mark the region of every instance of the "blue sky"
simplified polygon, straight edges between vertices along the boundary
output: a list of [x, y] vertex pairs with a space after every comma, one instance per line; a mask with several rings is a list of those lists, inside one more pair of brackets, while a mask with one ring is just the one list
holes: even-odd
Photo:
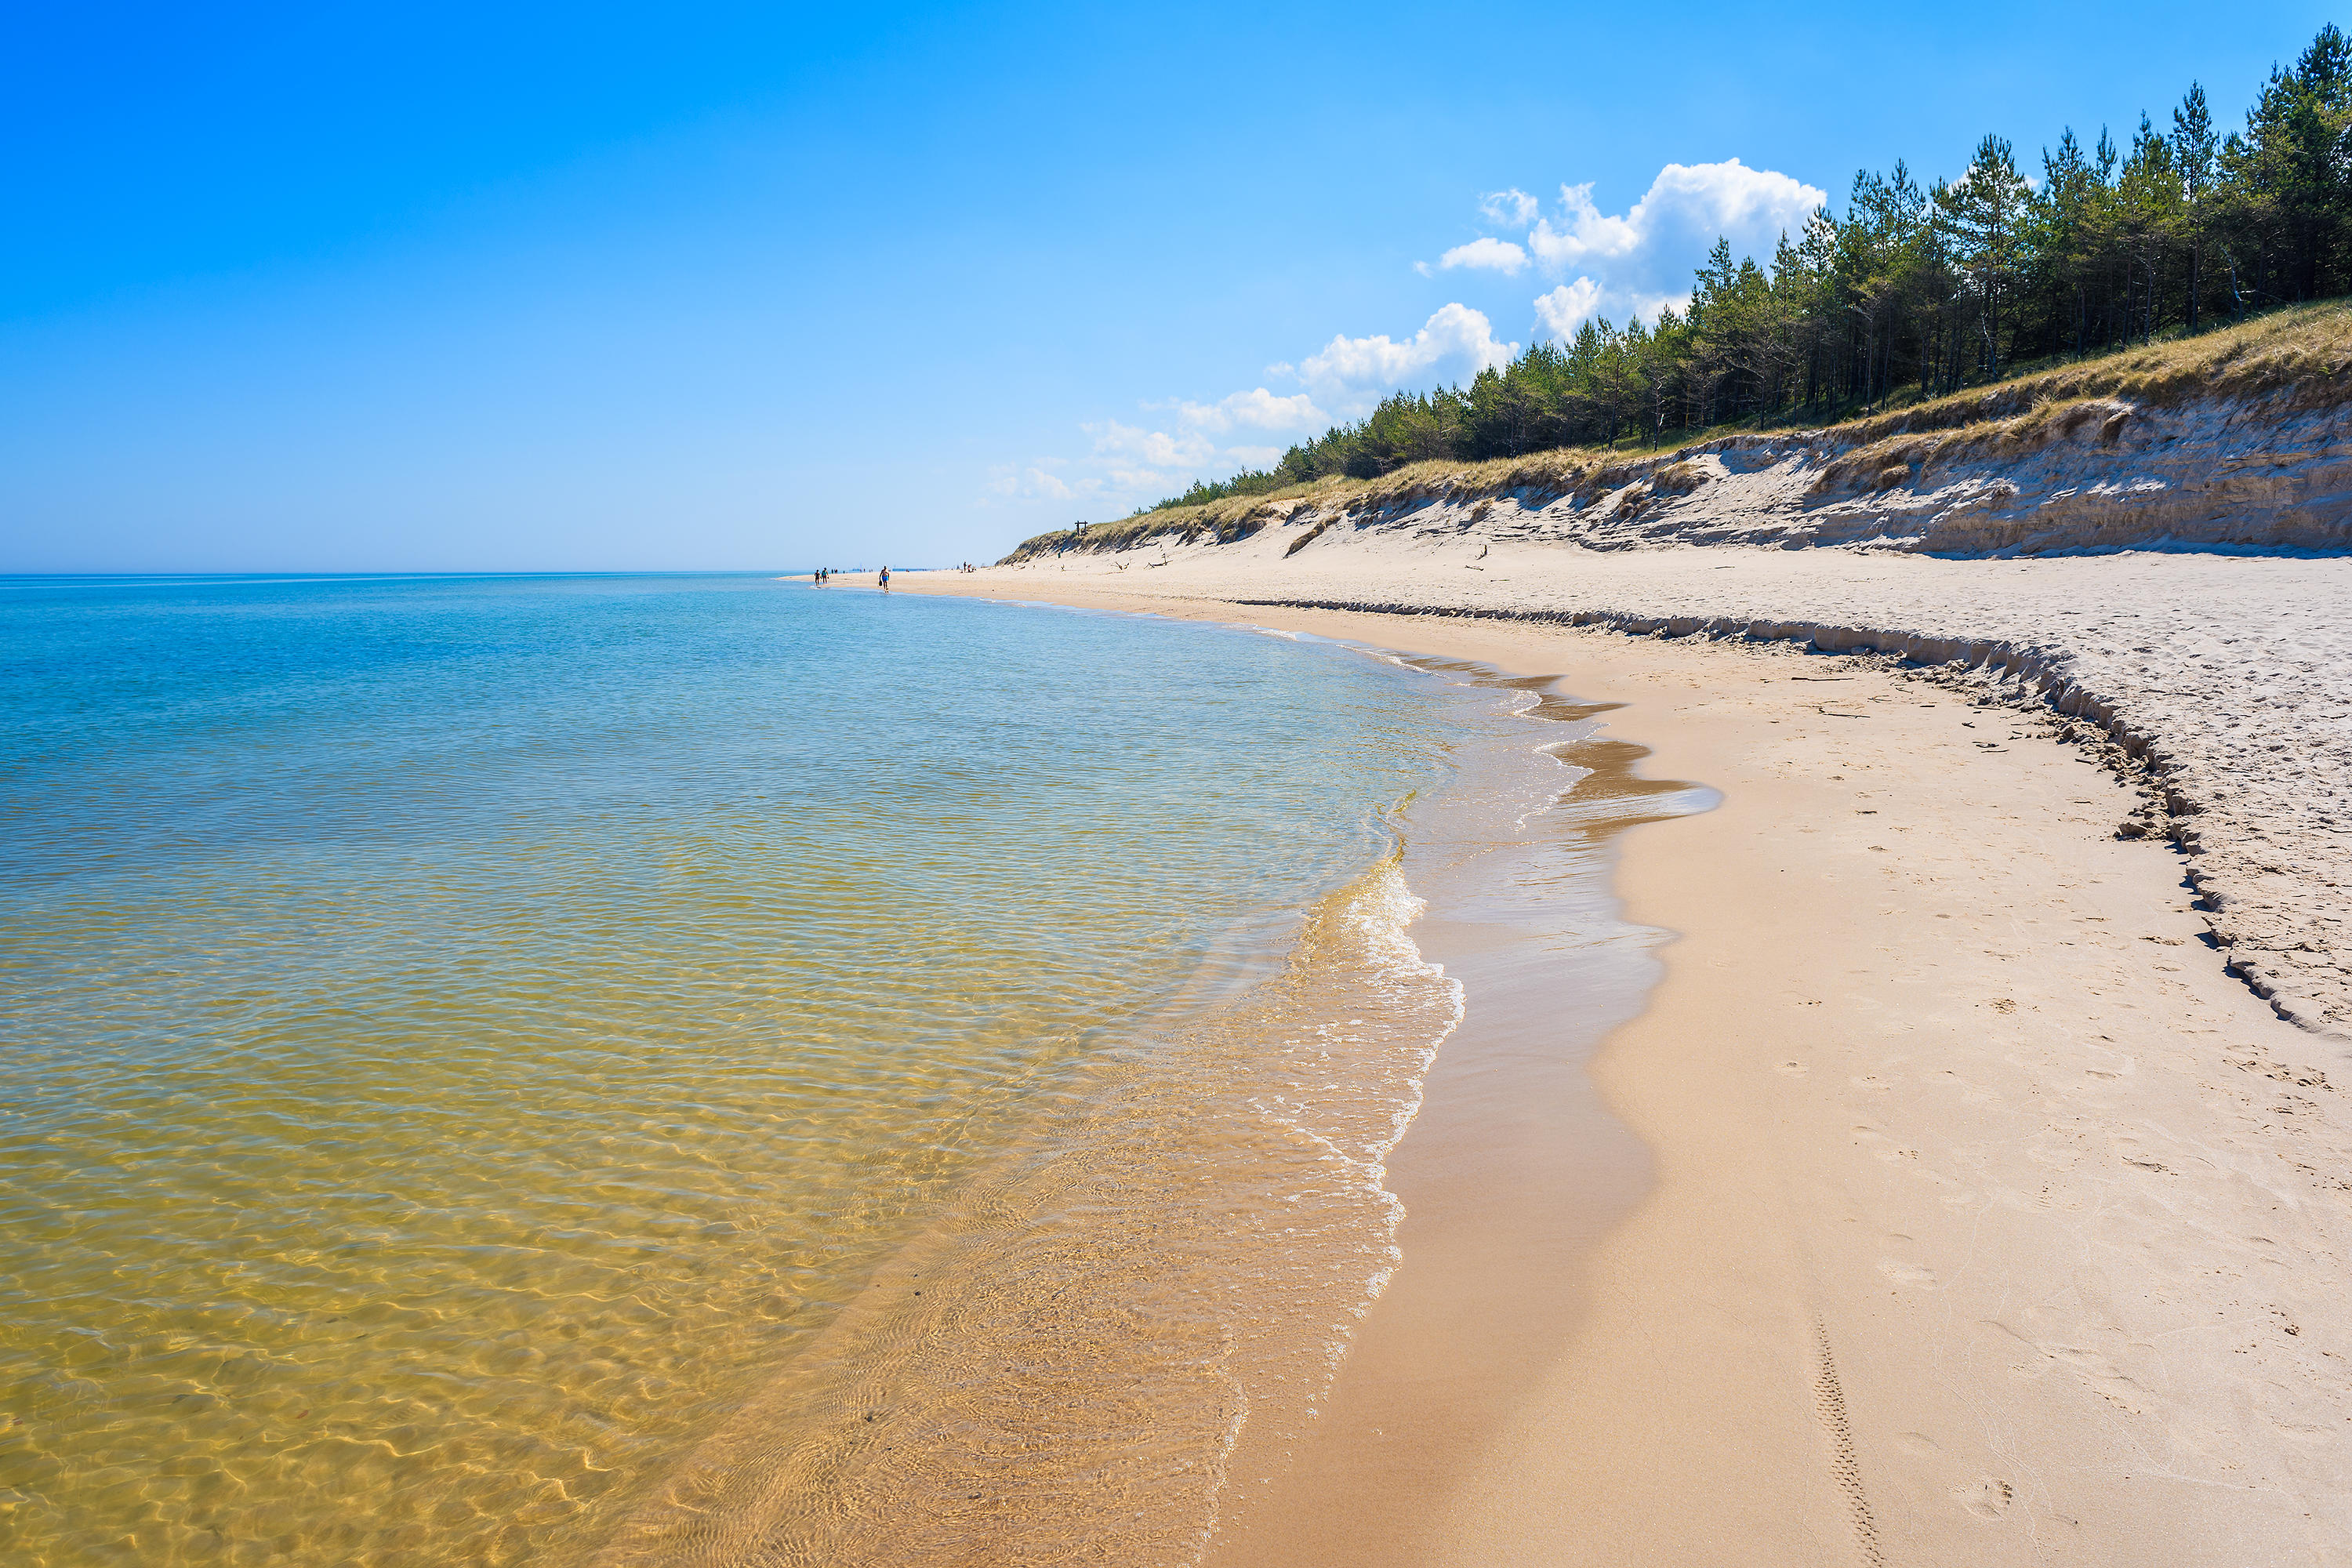
[[1952, 174], [1987, 129], [2012, 137], [2025, 163], [2062, 129], [2161, 123], [2192, 78], [2233, 124], [2273, 61], [2293, 59], [2328, 11], [2159, 3], [2111, 7], [1819, 5], [1791, 17], [1748, 5], [568, 7], [65, 7], [19, 16], [0, 96], [14, 168], [0, 270], [0, 571], [759, 569], [989, 558], [1039, 529], [1110, 516], [1278, 448], [1398, 384], [1433, 385], [1597, 309], [1615, 316], [1679, 292], [1717, 226], [1753, 241], [1865, 165]]

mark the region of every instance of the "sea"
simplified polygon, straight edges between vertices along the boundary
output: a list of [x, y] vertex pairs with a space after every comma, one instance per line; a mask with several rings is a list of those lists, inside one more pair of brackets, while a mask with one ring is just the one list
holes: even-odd
[[1527, 687], [1358, 645], [1238, 626], [813, 584], [804, 575], [677, 575], [0, 578], [0, 1561], [29, 1567], [1194, 1561], [1230, 1497], [1235, 1442], [1307, 1425], [1399, 1257], [1384, 1165], [1464, 1005], [1462, 984], [1417, 949], [1407, 849], [1424, 814], [1473, 792], [1487, 838], [1528, 833], [1574, 777]]

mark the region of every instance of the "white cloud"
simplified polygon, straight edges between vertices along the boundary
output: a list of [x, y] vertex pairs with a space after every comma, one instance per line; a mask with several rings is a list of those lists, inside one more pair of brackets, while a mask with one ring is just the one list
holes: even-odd
[[1213, 404], [1178, 402], [1173, 406], [1182, 423], [1197, 429], [1223, 433], [1238, 426], [1273, 431], [1314, 428], [1328, 425], [1329, 421], [1307, 393], [1277, 396], [1262, 386], [1244, 392], [1234, 393]]
[[1534, 301], [1538, 321], [1547, 333], [1555, 339], [1567, 340], [1585, 320], [1599, 313], [1602, 291], [1601, 286], [1589, 277], [1579, 277], [1573, 283], [1558, 286]]
[[1115, 420], [1083, 425], [1081, 428], [1093, 438], [1093, 452], [1098, 458], [1123, 459], [1154, 468], [1192, 468], [1213, 462], [1217, 453], [1213, 443], [1196, 432], [1175, 435], [1123, 425]]
[[1728, 239], [1737, 254], [1769, 256], [1781, 233], [1797, 231], [1814, 209], [1826, 202], [1826, 193], [1778, 172], [1749, 169], [1735, 158], [1713, 164], [1666, 164], [1643, 196], [1622, 215], [1603, 215], [1591, 198], [1592, 184], [1561, 186], [1561, 223], [1538, 215], [1528, 235], [1528, 247], [1545, 268], [1558, 274], [1571, 267], [1607, 273], [1605, 283], [1621, 289], [1668, 281], [1662, 273], [1692, 271], [1718, 236]]
[[1438, 270], [1465, 268], [1499, 271], [1507, 275], [1517, 275], [1528, 263], [1528, 252], [1516, 243], [1489, 237], [1483, 237], [1444, 252], [1436, 265]]
[[986, 488], [988, 494], [1008, 500], [1066, 500], [1074, 499], [1076, 493], [1068, 483], [1048, 470], [1048, 466], [1061, 466], [1061, 459], [1047, 458], [1032, 465], [1002, 464], [992, 468]]
[[1118, 515], [1185, 489], [1195, 479], [1225, 477], [1242, 468], [1266, 468], [1281, 459], [1282, 447], [1253, 443], [1222, 447], [1212, 437], [1241, 430], [1318, 434], [1335, 420], [1358, 416], [1400, 385], [1423, 385], [1449, 376], [1459, 379], [1509, 363], [1520, 345], [1496, 340], [1488, 317], [1458, 302], [1435, 310], [1411, 338], [1335, 336], [1323, 349], [1297, 363], [1271, 366], [1269, 374], [1291, 376], [1307, 384], [1303, 391], [1280, 395], [1261, 385], [1209, 402], [1181, 400], [1145, 405], [1150, 412], [1173, 414], [1171, 429], [1159, 429], [1107, 419], [1080, 426], [1092, 446], [1086, 457], [1002, 465], [991, 470], [987, 495], [1009, 502], [1076, 502], [1097, 516]]
[[1827, 193], [1776, 171], [1750, 169], [1735, 157], [1721, 163], [1664, 166], [1641, 198], [1622, 214], [1603, 213], [1592, 197], [1593, 184], [1562, 184], [1558, 215], [1546, 215], [1523, 193], [1510, 191], [1482, 197], [1480, 210], [1502, 226], [1527, 228], [1525, 248], [1542, 269], [1555, 277], [1576, 276], [1535, 300], [1538, 321], [1548, 333], [1564, 337], [1584, 320], [1601, 312], [1654, 320], [1663, 305], [1686, 303], [1690, 279], [1718, 237], [1727, 239], [1736, 254], [1768, 260], [1782, 233], [1796, 234]]
[[1686, 289], [1677, 294], [1635, 295], [1632, 298], [1630, 313], [1654, 326], [1664, 310], [1670, 306], [1679, 313], [1688, 311], [1693, 291]]
[[[1095, 517], [1125, 515], [1132, 508], [1182, 490], [1195, 479], [1225, 476], [1244, 468], [1265, 468], [1280, 460], [1281, 447], [1252, 444], [1221, 447], [1198, 429], [1156, 430], [1111, 419], [1079, 426], [1092, 439], [1088, 455], [1077, 458], [1040, 458], [1024, 464], [1003, 463], [991, 468], [983, 485], [982, 505], [1075, 503]], [[1277, 409], [1313, 408], [1304, 396], [1279, 398], [1261, 389], [1223, 401], [1234, 405], [1229, 412], [1211, 405], [1175, 405], [1179, 408], [1217, 410], [1242, 423], [1268, 406]]]
[[1555, 272], [1588, 258], [1622, 255], [1635, 247], [1638, 237], [1631, 214], [1618, 217], [1601, 214], [1591, 199], [1592, 183], [1561, 186], [1562, 226], [1556, 228], [1549, 216], [1538, 216], [1528, 235], [1528, 244], [1547, 269]]
[[1604, 304], [1621, 311], [1625, 321], [1637, 317], [1653, 327], [1668, 306], [1679, 311], [1687, 310], [1691, 296], [1689, 289], [1675, 295], [1623, 294], [1612, 300], [1607, 291], [1591, 277], [1580, 277], [1570, 283], [1558, 286], [1533, 301], [1538, 322], [1548, 335], [1564, 342], [1570, 338], [1585, 320], [1601, 314]]
[[[1719, 235], [1737, 253], [1768, 259], [1781, 232], [1796, 233], [1826, 194], [1777, 171], [1749, 169], [1735, 158], [1714, 163], [1665, 165], [1640, 198], [1620, 215], [1601, 212], [1591, 183], [1561, 185], [1558, 212], [1548, 216], [1536, 197], [1516, 187], [1483, 195], [1478, 207], [1490, 226], [1523, 237], [1484, 236], [1444, 251], [1436, 263], [1416, 264], [1424, 276], [1458, 269], [1518, 276], [1532, 264], [1559, 282], [1532, 302], [1539, 329], [1562, 339], [1595, 315], [1654, 321], [1665, 305], [1686, 308], [1692, 275]], [[1498, 340], [1486, 313], [1456, 301], [1441, 307], [1410, 337], [1339, 335], [1302, 360], [1269, 364], [1266, 377], [1303, 384], [1304, 391], [1279, 395], [1261, 385], [1208, 401], [1176, 400], [1144, 407], [1171, 416], [1167, 430], [1107, 420], [1081, 426], [1093, 446], [1087, 457], [1000, 465], [990, 470], [987, 492], [1009, 501], [1084, 503], [1091, 515], [1109, 515], [1181, 490], [1193, 479], [1275, 464], [1281, 451], [1271, 444], [1220, 447], [1214, 438], [1243, 431], [1316, 434], [1334, 421], [1360, 417], [1390, 391], [1468, 378], [1510, 362], [1520, 345]]]
[[1300, 362], [1296, 373], [1312, 387], [1328, 388], [1338, 395], [1356, 395], [1349, 401], [1360, 401], [1367, 391], [1383, 394], [1409, 381], [1422, 380], [1443, 365], [1473, 374], [1479, 369], [1502, 367], [1517, 351], [1519, 344], [1497, 342], [1486, 314], [1458, 303], [1449, 303], [1433, 313], [1415, 336], [1399, 342], [1383, 334], [1360, 338], [1336, 336], [1322, 350]]
[[1480, 210], [1493, 225], [1508, 228], [1524, 228], [1535, 222], [1539, 207], [1538, 199], [1525, 192], [1511, 187], [1504, 191], [1486, 194], [1480, 200]]

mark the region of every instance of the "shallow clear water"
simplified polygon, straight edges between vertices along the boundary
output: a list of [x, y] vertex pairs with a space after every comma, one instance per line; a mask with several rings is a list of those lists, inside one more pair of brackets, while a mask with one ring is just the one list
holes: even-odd
[[1296, 1418], [1387, 1263], [1393, 1213], [1378, 1174], [1459, 993], [1412, 950], [1391, 814], [1504, 720], [1486, 698], [1351, 652], [1225, 628], [721, 577], [0, 582], [0, 1555], [29, 1564], [320, 1562], [421, 1564], [587, 1560], [947, 1560], [980, 1530], [1018, 1562], [1003, 1511], [1111, 1509], [1155, 1561], [1197, 1542], [1239, 1422]]

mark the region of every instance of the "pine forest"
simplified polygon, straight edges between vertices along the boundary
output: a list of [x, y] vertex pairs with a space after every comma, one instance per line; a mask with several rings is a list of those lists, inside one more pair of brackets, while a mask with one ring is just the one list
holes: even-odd
[[1737, 258], [1720, 239], [1696, 278], [1686, 309], [1664, 308], [1654, 323], [1587, 320], [1568, 342], [1539, 341], [1503, 369], [1483, 371], [1467, 385], [1391, 395], [1365, 417], [1291, 447], [1273, 468], [1201, 484], [1151, 510], [1268, 491], [1339, 474], [1371, 479], [1412, 461], [1510, 457], [1562, 447], [1658, 446], [1690, 432], [1729, 425], [1817, 422], [2007, 376], [2032, 365], [2223, 325], [2268, 308], [2352, 292], [2352, 41], [2329, 24], [2289, 68], [2274, 68], [2240, 131], [2216, 132], [2201, 86], [2192, 86], [2161, 127], [2144, 115], [2126, 147], [2104, 130], [2087, 148], [2070, 128], [2041, 151], [2032, 179], [2006, 139], [1986, 135], [1959, 175], [1924, 185], [1906, 165], [1857, 174], [1841, 214], [1820, 208], [1768, 258]]

